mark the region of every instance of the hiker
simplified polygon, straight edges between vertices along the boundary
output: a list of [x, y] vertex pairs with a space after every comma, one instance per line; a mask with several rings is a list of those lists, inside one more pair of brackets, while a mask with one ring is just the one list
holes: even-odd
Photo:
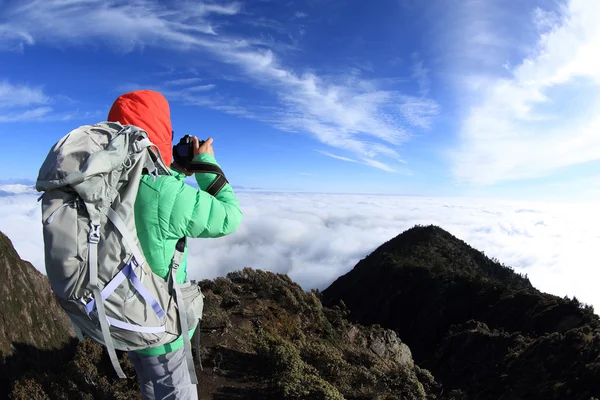
[[[194, 173], [173, 162], [173, 134], [168, 101], [159, 93], [148, 89], [123, 94], [113, 103], [107, 121], [136, 126], [147, 131], [149, 140], [157, 146], [165, 165], [171, 167], [172, 175], [159, 176], [143, 175], [134, 205], [135, 223], [140, 244], [148, 264], [153, 272], [168, 281], [171, 262], [179, 239], [183, 237], [196, 238], [216, 238], [232, 233], [237, 229], [242, 217], [238, 201], [230, 184], [226, 183], [214, 196], [206, 191], [218, 177], [212, 173]], [[184, 351], [183, 336], [168, 344], [127, 353], [134, 366], [144, 399], [197, 399], [197, 388], [190, 376]], [[213, 139], [209, 138], [202, 145], [195, 136], [193, 142], [194, 161], [218, 166], [214, 156]], [[180, 284], [187, 281], [187, 248], [178, 271], [176, 281]], [[193, 173], [200, 190], [188, 185], [183, 181]], [[189, 326], [189, 337], [193, 335], [197, 325]]]

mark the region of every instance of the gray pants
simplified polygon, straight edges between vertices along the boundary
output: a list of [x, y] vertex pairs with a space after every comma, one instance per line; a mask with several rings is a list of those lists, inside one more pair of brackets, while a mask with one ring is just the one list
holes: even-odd
[[191, 384], [189, 372], [184, 353], [184, 348], [179, 349], [179, 350], [159, 356], [147, 356], [138, 354], [134, 352], [128, 352], [128, 356], [134, 366], [140, 383], [141, 391], [144, 400], [198, 400], [197, 386]]

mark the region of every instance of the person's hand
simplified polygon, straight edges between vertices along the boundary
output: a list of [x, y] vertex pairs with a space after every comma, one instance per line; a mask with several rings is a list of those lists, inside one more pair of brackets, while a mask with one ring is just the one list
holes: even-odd
[[201, 146], [197, 137], [194, 137], [193, 140], [193, 151], [194, 157], [198, 156], [200, 154], [204, 153], [211, 154], [214, 158], [214, 151], [212, 146], [213, 140], [212, 138], [208, 138]]
[[[212, 138], [208, 138], [201, 146], [197, 137], [193, 137], [193, 153], [194, 157], [204, 153], [211, 154], [214, 158], [214, 151], [212, 146], [213, 140]], [[195, 173], [186, 169], [179, 165], [174, 161], [170, 167], [180, 172], [185, 174], [186, 176], [190, 176]]]

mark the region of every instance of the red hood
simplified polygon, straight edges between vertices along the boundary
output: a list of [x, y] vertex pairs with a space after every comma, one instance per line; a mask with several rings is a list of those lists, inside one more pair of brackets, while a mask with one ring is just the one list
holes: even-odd
[[149, 90], [140, 90], [120, 95], [112, 106], [108, 116], [108, 122], [119, 122], [123, 125], [134, 125], [143, 129], [148, 133], [150, 139], [159, 149], [163, 160], [167, 166], [171, 166], [172, 160], [172, 126], [170, 118], [170, 109], [167, 99], [161, 94], [155, 91]]

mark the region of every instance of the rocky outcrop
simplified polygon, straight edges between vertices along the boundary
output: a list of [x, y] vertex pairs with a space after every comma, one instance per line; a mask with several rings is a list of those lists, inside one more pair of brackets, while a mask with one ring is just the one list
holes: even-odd
[[389, 329], [385, 329], [375, 326], [370, 328], [368, 335], [364, 336], [360, 334], [363, 328], [355, 325], [350, 328], [346, 335], [350, 344], [368, 349], [375, 355], [383, 360], [390, 360], [399, 364], [410, 368], [414, 366], [414, 361], [409, 347], [401, 341], [398, 335], [395, 331]]
[[386, 330], [379, 333], [372, 333], [369, 337], [369, 344], [368, 348], [381, 358], [385, 359], [389, 359], [402, 365], [411, 367], [415, 365], [409, 348], [406, 344], [402, 343], [396, 332], [390, 330]]
[[63, 347], [74, 335], [70, 321], [57, 302], [46, 277], [38, 271], [29, 263], [21, 259], [15, 250], [10, 239], [0, 232], [0, 358], [10, 356], [13, 352], [16, 344], [29, 345], [42, 350], [49, 350]]

